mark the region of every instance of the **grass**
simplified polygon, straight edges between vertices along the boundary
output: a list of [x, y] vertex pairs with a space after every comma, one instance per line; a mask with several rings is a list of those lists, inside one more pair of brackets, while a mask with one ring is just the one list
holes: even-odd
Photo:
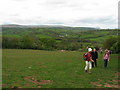
[[111, 36], [105, 36], [103, 37], [92, 38], [89, 40], [94, 41], [102, 42]]
[[50, 36], [46, 35], [35, 35], [39, 38], [52, 38]]
[[20, 36], [18, 35], [3, 35], [6, 37], [13, 37], [20, 38]]
[[[107, 84], [114, 85], [118, 83], [112, 83], [109, 81], [114, 80], [115, 80], [117, 76], [116, 74], [118, 71], [118, 63], [117, 54], [112, 54], [111, 56], [111, 60], [108, 64], [108, 68], [106, 70], [103, 66], [102, 54], [99, 54], [98, 67], [92, 69], [92, 74], [84, 73], [84, 68], [85, 64], [83, 59], [82, 56], [84, 52], [70, 51], [48, 51], [34, 50], [30, 50], [10, 49], [3, 49], [3, 57], [2, 62], [3, 68], [2, 66], [3, 74], [3, 80], [4, 88], [16, 87], [29, 88], [35, 88], [39, 87], [46, 88], [88, 88], [94, 88], [99, 87], [99, 86], [92, 84], [92, 82], [98, 82], [103, 86], [100, 86], [100, 87], [104, 88], [108, 88], [104, 86], [106, 82]], [[41, 85], [37, 84], [25, 79], [25, 77], [31, 77], [35, 79], [39, 82], [42, 80], [49, 80], [52, 82], [44, 84]], [[102, 81], [99, 82], [99, 79], [100, 80]]]

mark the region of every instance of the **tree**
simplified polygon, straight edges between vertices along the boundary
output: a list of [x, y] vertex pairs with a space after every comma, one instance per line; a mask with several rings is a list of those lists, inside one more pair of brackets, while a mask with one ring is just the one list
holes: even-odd
[[113, 53], [120, 53], [120, 37], [110, 37], [104, 41], [103, 45], [104, 49], [108, 49], [112, 50]]
[[24, 36], [22, 39], [22, 48], [27, 49], [33, 49], [34, 47], [34, 40], [35, 42], [34, 38], [33, 38], [29, 36]]

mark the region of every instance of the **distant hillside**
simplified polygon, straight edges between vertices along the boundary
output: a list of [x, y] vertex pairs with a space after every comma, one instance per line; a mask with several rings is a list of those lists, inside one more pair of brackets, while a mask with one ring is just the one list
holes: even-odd
[[14, 24], [8, 24], [4, 25], [1, 25], [0, 27], [4, 28], [5, 27], [9, 28], [18, 27], [22, 27], [22, 25]]
[[117, 30], [107, 29], [100, 29], [85, 27], [71, 27], [63, 26], [59, 26], [55, 25], [57, 26], [39, 25], [27, 25], [29, 26], [19, 25], [13, 24], [11, 25], [2, 25], [2, 34], [3, 36], [12, 37], [18, 37], [27, 36], [25, 35], [30, 36], [34, 36], [40, 38], [56, 38], [57, 40], [66, 39], [74, 38], [74, 40], [77, 39], [87, 39], [87, 40], [89, 39], [90, 41], [101, 42], [106, 38], [110, 36], [114, 36], [118, 35]]
[[68, 26], [56, 25], [25, 25], [11, 24], [8, 24], [4, 25], [0, 26], [0, 27], [5, 28], [52, 28], [50, 29], [54, 28], [53, 29], [55, 28], [60, 29], [73, 30], [95, 30], [100, 28], [98, 28], [84, 27], [72, 27]]
[[100, 29], [85, 27], [74, 27], [60, 26], [56, 26], [38, 25], [30, 25], [26, 26], [22, 25], [2, 25], [2, 32], [3, 48], [15, 48], [28, 49], [32, 49], [49, 50], [77, 50], [81, 49], [86, 50], [84, 49], [88, 46], [95, 47], [102, 47], [104, 40], [105, 40], [110, 37], [117, 37], [118, 33], [118, 30], [116, 29]]

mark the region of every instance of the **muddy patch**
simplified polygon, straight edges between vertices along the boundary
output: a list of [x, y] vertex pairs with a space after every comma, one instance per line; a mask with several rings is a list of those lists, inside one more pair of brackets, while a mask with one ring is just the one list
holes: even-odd
[[0, 86], [4, 87], [9, 86], [7, 84], [4, 84], [0, 85]]
[[38, 83], [41, 84], [47, 84], [51, 83], [51, 80], [42, 80]]
[[49, 84], [53, 82], [52, 80], [38, 80], [33, 77], [30, 76], [28, 77], [23, 78], [28, 81], [38, 85], [38, 88], [41, 88], [41, 85]]
[[117, 83], [120, 82], [120, 80], [113, 80], [108, 82], [113, 82]]
[[[103, 86], [102, 87], [115, 88], [119, 88], [118, 81], [120, 81], [120, 80], [116, 80], [108, 81], [109, 82], [104, 84], [105, 85], [101, 84], [102, 82], [102, 80], [100, 80], [96, 82], [91, 82], [91, 84], [95, 86], [99, 87]], [[108, 83], [110, 82], [112, 82], [118, 84], [116, 85], [112, 85]]]
[[103, 80], [100, 80], [96, 82], [91, 82], [91, 84], [97, 86], [97, 87], [101, 87], [103, 85], [99, 83]]
[[115, 75], [120, 76], [120, 72], [116, 72], [118, 73], [115, 73]]
[[91, 84], [96, 86], [101, 87], [102, 85], [103, 84], [99, 84], [96, 82], [91, 82]]
[[110, 87], [114, 88], [118, 88], [118, 85], [112, 85], [107, 83], [103, 86], [105, 87], [109, 87], [112, 88]]

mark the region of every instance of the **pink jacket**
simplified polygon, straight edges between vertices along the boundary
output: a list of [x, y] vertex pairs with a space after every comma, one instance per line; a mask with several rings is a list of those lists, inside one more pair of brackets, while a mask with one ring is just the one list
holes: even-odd
[[103, 57], [103, 59], [107, 59], [110, 60], [110, 54], [109, 53], [105, 53]]

